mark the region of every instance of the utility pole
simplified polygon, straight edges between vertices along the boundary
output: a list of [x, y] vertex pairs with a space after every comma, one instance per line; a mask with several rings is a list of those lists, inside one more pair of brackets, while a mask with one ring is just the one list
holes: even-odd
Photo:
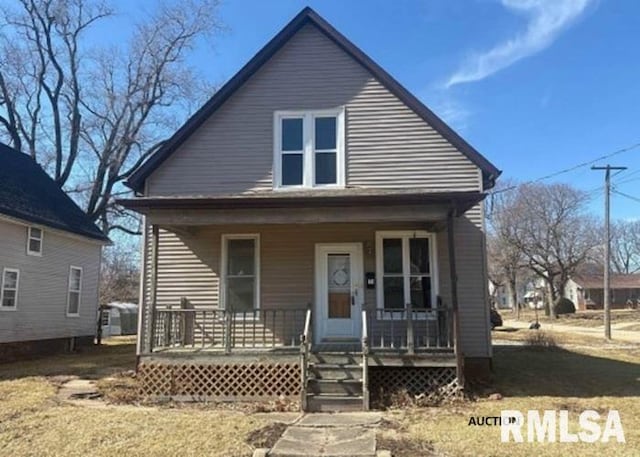
[[611, 324], [610, 301], [610, 246], [611, 242], [610, 229], [610, 174], [611, 170], [626, 170], [628, 167], [616, 167], [608, 165], [604, 167], [591, 166], [592, 170], [605, 170], [605, 236], [606, 240], [605, 244], [604, 263], [604, 330], [606, 339], [611, 341]]

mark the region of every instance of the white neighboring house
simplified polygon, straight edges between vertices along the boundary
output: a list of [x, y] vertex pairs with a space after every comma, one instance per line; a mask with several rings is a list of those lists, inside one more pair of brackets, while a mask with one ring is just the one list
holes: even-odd
[[49, 352], [71, 349], [80, 344], [92, 344], [97, 327], [98, 290], [101, 248], [110, 241], [89, 218], [62, 190], [31, 157], [0, 143], [0, 354], [3, 361], [23, 354]]
[[489, 280], [488, 287], [490, 297], [492, 297], [493, 303], [498, 309], [513, 309], [513, 305], [510, 299], [509, 288], [503, 285], [496, 285], [493, 281]]
[[134, 303], [117, 302], [113, 302], [102, 308], [101, 315], [102, 337], [106, 337], [122, 335], [132, 335], [137, 333], [138, 309], [138, 305]]

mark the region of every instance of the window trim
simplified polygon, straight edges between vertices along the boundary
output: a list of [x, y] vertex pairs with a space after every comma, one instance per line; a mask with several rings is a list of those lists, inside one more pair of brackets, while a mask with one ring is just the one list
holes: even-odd
[[[419, 238], [425, 238], [429, 240], [429, 259], [430, 275], [432, 282], [431, 292], [432, 310], [428, 309], [422, 312], [425, 318], [435, 318], [435, 314], [433, 308], [437, 307], [439, 292], [439, 267], [438, 262], [436, 233], [422, 230], [404, 230], [400, 231], [376, 231], [375, 235], [376, 275], [376, 306], [377, 310], [384, 311], [382, 314], [382, 319], [402, 319], [402, 313], [391, 310], [384, 309], [384, 300], [383, 279], [384, 275], [383, 254], [383, 240], [389, 238], [402, 239], [403, 267], [403, 278], [405, 299], [407, 292], [407, 282], [405, 279], [408, 273], [409, 281], [411, 277], [411, 272], [405, 272], [406, 262], [410, 261], [408, 257], [408, 242], [403, 241], [416, 237]], [[402, 311], [406, 310], [406, 302], [405, 307]]]
[[[221, 239], [221, 258], [219, 294], [219, 309], [226, 310], [227, 277], [228, 263], [228, 240], [253, 239], [255, 243], [254, 248], [254, 259], [255, 267], [254, 276], [255, 280], [254, 301], [253, 312], [257, 320], [259, 316], [258, 312], [261, 308], [260, 297], [260, 280], [261, 276], [260, 259], [260, 233], [249, 233], [245, 234], [222, 234]], [[237, 312], [236, 315], [242, 315], [242, 312]], [[247, 319], [251, 319], [253, 316], [247, 316]]]
[[[31, 256], [35, 256], [42, 257], [44, 238], [44, 230], [40, 227], [33, 226], [29, 225], [27, 232], [27, 255]], [[40, 241], [40, 251], [35, 251], [31, 250], [30, 243], [32, 239]], [[32, 229], [36, 229], [40, 230], [40, 238], [32, 237]]]
[[[78, 266], [71, 265], [69, 269], [68, 283], [67, 288], [67, 300], [66, 317], [80, 317], [81, 298], [82, 294], [83, 276], [83, 268]], [[73, 270], [80, 270], [80, 280], [79, 289], [76, 291], [71, 291], [71, 275]], [[70, 300], [71, 292], [77, 292], [78, 294], [78, 305], [76, 313], [69, 313], [70, 305]]]
[[[275, 111], [273, 125], [273, 189], [280, 191], [308, 189], [329, 189], [344, 188], [346, 184], [345, 132], [345, 108], [343, 106], [334, 109], [318, 110]], [[315, 117], [336, 117], [336, 184], [315, 184]], [[303, 173], [302, 185], [282, 185], [282, 167], [281, 158], [283, 154], [282, 147], [282, 119], [303, 118], [303, 147], [302, 151]], [[291, 154], [300, 154], [292, 151]]]
[[[5, 311], [17, 311], [19, 293], [20, 279], [20, 270], [16, 268], [5, 267], [2, 271], [2, 277], [0, 283], [0, 310]], [[14, 272], [17, 274], [15, 292], [15, 301], [13, 307], [7, 307], [1, 305], [4, 300], [5, 286], [5, 272]]]

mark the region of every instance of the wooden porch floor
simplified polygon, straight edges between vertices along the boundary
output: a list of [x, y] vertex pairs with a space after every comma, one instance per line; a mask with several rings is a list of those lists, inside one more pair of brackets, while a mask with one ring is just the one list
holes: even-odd
[[[158, 349], [152, 353], [141, 355], [141, 359], [148, 362], [153, 361], [157, 362], [164, 361], [172, 363], [191, 362], [217, 364], [267, 362], [298, 362], [300, 354], [299, 348], [293, 347], [270, 347], [266, 348], [258, 348], [236, 349], [230, 353], [226, 353], [222, 350], [214, 348], [168, 348]], [[368, 366], [423, 367], [455, 367], [457, 362], [454, 351], [449, 349], [416, 350], [414, 354], [410, 354], [405, 350], [390, 348], [369, 349]], [[337, 343], [313, 345], [311, 353], [318, 355], [324, 354], [331, 355], [343, 355], [352, 357], [355, 363], [360, 363], [362, 355], [360, 344], [341, 343]]]

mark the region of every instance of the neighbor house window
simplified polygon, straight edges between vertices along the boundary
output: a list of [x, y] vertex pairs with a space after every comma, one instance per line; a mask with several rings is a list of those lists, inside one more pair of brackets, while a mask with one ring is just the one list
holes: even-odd
[[248, 235], [223, 235], [222, 239], [223, 251], [222, 259], [223, 305], [225, 309], [236, 313], [251, 312], [259, 307], [259, 236], [254, 234]]
[[42, 255], [43, 232], [42, 229], [34, 227], [28, 227], [27, 253], [29, 255], [34, 255], [38, 256]]
[[79, 315], [79, 310], [81, 299], [82, 277], [83, 271], [81, 267], [70, 266], [70, 270], [68, 284], [68, 292], [67, 315], [75, 316]]
[[110, 314], [109, 310], [102, 310], [101, 319], [101, 325], [104, 326], [109, 326], [110, 320]]
[[344, 124], [344, 109], [336, 110], [301, 112], [276, 112], [274, 130], [274, 187], [282, 189], [291, 188], [336, 187], [343, 187], [345, 183]]
[[437, 271], [435, 251], [435, 238], [432, 233], [421, 231], [377, 232], [376, 237], [377, 282], [378, 308], [391, 311], [396, 310], [404, 310], [407, 304], [411, 303], [413, 309], [420, 310], [431, 309], [436, 302], [437, 292]]
[[19, 269], [4, 268], [2, 278], [0, 293], [0, 309], [5, 310], [15, 310], [17, 306], [19, 283]]

